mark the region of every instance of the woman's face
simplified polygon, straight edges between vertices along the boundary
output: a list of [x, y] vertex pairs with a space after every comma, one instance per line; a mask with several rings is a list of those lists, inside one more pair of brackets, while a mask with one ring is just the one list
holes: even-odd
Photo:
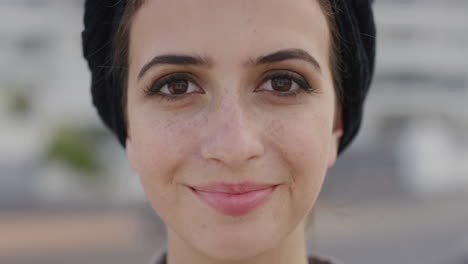
[[[220, 259], [245, 259], [278, 246], [302, 223], [315, 202], [328, 168], [335, 162], [339, 139], [342, 133], [340, 112], [336, 106], [329, 61], [330, 34], [325, 17], [317, 0], [239, 0], [235, 1], [215, 0], [148, 0], [136, 14], [132, 23], [129, 52], [129, 70], [127, 104], [128, 124], [127, 154], [131, 165], [138, 174], [149, 201], [166, 224], [173, 239], [198, 252]], [[264, 191], [254, 195], [214, 194], [222, 189], [227, 192], [235, 189], [239, 192], [247, 191], [237, 186], [228, 186], [218, 183], [231, 184], [242, 183], [244, 187], [254, 182], [273, 186], [266, 195]], [[213, 187], [204, 194], [199, 186]]]

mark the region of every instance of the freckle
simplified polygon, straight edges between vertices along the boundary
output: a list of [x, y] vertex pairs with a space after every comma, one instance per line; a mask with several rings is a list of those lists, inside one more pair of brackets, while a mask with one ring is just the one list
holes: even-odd
[[267, 126], [270, 132], [271, 130], [272, 132], [272, 136], [277, 139], [279, 139], [284, 136], [285, 130], [285, 126], [283, 122], [279, 121], [271, 121]]
[[169, 129], [173, 126], [174, 122], [175, 121], [171, 118], [167, 120], [165, 124], [165, 129]]
[[207, 225], [206, 224], [202, 224], [201, 227], [203, 229], [207, 229]]

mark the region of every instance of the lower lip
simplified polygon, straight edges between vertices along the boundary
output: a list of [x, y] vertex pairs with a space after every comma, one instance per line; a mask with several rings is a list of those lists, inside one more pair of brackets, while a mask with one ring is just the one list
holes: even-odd
[[274, 185], [273, 187], [260, 190], [254, 191], [238, 194], [218, 193], [212, 192], [206, 192], [200, 191], [193, 189], [192, 190], [201, 200], [213, 208], [223, 214], [231, 216], [240, 216], [245, 215], [253, 211], [269, 198], [271, 193], [277, 188]]

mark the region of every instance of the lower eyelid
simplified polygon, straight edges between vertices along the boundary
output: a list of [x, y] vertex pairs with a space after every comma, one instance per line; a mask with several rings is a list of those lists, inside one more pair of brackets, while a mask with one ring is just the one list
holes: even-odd
[[177, 104], [175, 105], [183, 104], [193, 96], [197, 95], [199, 93], [193, 92], [195, 93], [191, 93], [179, 95], [169, 95], [159, 94], [161, 93], [154, 94], [154, 97], [158, 100], [165, 102], [172, 103]]

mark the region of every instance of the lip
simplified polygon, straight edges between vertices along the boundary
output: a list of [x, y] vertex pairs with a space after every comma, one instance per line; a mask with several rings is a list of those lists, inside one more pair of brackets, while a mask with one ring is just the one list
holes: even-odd
[[249, 182], [233, 183], [215, 182], [206, 185], [200, 186], [192, 186], [190, 187], [198, 191], [216, 193], [240, 194], [248, 192], [256, 191], [265, 189], [270, 188], [278, 184], [261, 183]]
[[274, 191], [278, 185], [257, 183], [244, 182], [239, 184], [217, 183], [201, 186], [195, 186], [191, 187], [192, 192], [202, 201], [214, 209], [223, 214], [231, 216], [238, 216], [245, 215], [253, 211], [268, 199]]

